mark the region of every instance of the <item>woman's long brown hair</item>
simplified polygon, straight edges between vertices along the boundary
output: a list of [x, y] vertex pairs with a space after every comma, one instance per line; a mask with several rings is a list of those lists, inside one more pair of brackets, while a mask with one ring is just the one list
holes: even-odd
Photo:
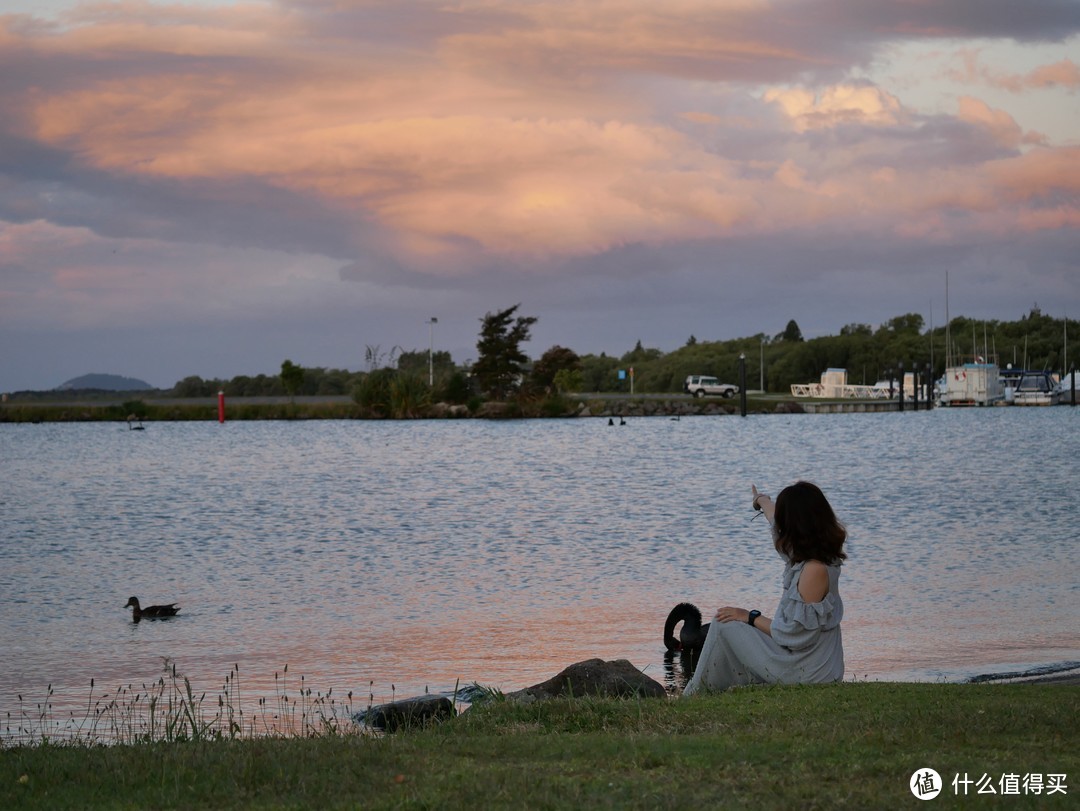
[[847, 558], [842, 546], [846, 539], [846, 528], [839, 521], [824, 494], [816, 485], [805, 481], [800, 481], [780, 491], [776, 500], [774, 517], [775, 543], [777, 550], [788, 557], [794, 563], [813, 559], [828, 564], [838, 563]]

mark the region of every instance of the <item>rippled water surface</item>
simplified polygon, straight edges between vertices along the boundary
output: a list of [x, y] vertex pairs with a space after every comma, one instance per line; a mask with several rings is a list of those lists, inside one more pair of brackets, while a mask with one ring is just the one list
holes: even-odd
[[[848, 677], [941, 680], [1080, 660], [1080, 587], [1077, 576], [1080, 409], [940, 410], [932, 413], [634, 419], [613, 428], [603, 419], [516, 421], [154, 423], [138, 433], [116, 424], [0, 425], [4, 485], [0, 494], [0, 714], [52, 685], [58, 709], [84, 702], [91, 677], [106, 686], [153, 681], [167, 658], [200, 689], [216, 690], [235, 666], [253, 695], [270, 689], [283, 666], [317, 690], [353, 691], [382, 700], [475, 681], [510, 691], [544, 680], [571, 662], [593, 657], [625, 658], [663, 680], [662, 623], [671, 605], [689, 599], [708, 611], [726, 603], [771, 612], [779, 596], [781, 566], [763, 521], [750, 522], [750, 483], [772, 494], [799, 477], [818, 482], [849, 529], [849, 558], [841, 581]], [[122, 606], [129, 596], [183, 605], [174, 620], [134, 624]]]

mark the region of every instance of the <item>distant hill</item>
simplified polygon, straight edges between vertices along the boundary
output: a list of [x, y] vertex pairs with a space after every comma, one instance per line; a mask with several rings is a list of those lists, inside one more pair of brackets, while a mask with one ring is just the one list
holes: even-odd
[[69, 380], [56, 388], [61, 391], [82, 390], [117, 391], [143, 391], [155, 389], [154, 387], [142, 380], [115, 375], [105, 374], [88, 374]]

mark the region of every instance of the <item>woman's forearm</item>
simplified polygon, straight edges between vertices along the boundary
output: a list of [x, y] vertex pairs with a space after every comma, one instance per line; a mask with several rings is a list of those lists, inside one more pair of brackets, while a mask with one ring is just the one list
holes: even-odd
[[769, 524], [772, 525], [775, 511], [775, 505], [770, 497], [765, 494], [756, 494], [753, 501], [755, 508], [761, 510]]
[[771, 636], [771, 627], [772, 623], [771, 619], [763, 615], [759, 615], [754, 621], [753, 626], [758, 630], [770, 636]]

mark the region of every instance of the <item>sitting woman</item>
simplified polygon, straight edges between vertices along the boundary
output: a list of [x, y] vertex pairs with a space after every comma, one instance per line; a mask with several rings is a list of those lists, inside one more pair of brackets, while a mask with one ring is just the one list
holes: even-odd
[[844, 612], [838, 585], [846, 532], [821, 490], [812, 483], [801, 481], [782, 490], [774, 502], [752, 486], [754, 508], [762, 511], [772, 527], [775, 548], [784, 560], [783, 591], [773, 619], [758, 612], [734, 607], [719, 608], [712, 622], [694, 674], [682, 695], [705, 691], [721, 691], [733, 686], [757, 683], [822, 683], [842, 680], [844, 668], [840, 623]]

